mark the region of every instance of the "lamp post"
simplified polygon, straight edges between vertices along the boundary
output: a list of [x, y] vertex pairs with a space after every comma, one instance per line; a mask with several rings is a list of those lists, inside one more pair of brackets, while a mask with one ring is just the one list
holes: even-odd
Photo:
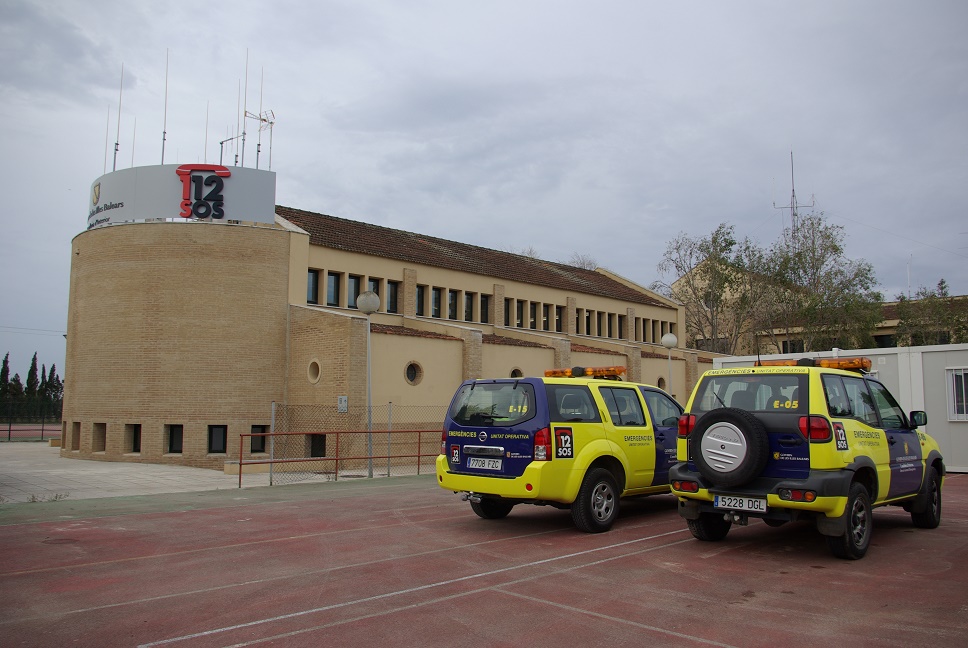
[[670, 332], [662, 336], [660, 342], [668, 351], [668, 389], [669, 393], [674, 395], [672, 389], [671, 357], [671, 350], [677, 346], [678, 342], [677, 336]]
[[368, 430], [367, 442], [368, 466], [368, 477], [373, 478], [373, 449], [372, 426], [372, 404], [371, 371], [370, 324], [370, 315], [380, 309], [380, 296], [372, 291], [365, 291], [357, 297], [357, 308], [367, 316], [366, 354], [367, 398], [367, 408]]

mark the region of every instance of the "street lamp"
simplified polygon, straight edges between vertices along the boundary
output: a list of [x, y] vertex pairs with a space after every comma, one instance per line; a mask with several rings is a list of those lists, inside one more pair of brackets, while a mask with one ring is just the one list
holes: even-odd
[[367, 393], [368, 435], [367, 439], [368, 457], [368, 477], [373, 478], [373, 450], [372, 427], [372, 400], [371, 375], [370, 319], [370, 315], [379, 310], [381, 301], [379, 295], [372, 291], [365, 291], [357, 297], [357, 308], [367, 316], [366, 355]]
[[677, 346], [678, 342], [677, 336], [670, 332], [662, 336], [660, 342], [668, 351], [668, 384], [667, 386], [669, 393], [674, 395], [672, 389], [671, 357], [671, 350]]

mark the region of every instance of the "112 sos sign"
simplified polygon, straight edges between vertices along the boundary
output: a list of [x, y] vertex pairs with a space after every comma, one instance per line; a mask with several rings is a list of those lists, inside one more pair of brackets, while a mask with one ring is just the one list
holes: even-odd
[[179, 166], [175, 171], [182, 183], [182, 197], [179, 215], [184, 218], [215, 219], [224, 219], [224, 178], [231, 177], [231, 171], [224, 166], [208, 164], [188, 164]]

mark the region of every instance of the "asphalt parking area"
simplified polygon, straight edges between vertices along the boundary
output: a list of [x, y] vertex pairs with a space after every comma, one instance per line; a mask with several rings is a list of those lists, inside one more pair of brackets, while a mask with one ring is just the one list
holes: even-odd
[[829, 556], [823, 539], [807, 524], [772, 529], [758, 522], [735, 530], [721, 543], [701, 543], [690, 537], [670, 495], [626, 502], [620, 519], [610, 533], [591, 535], [576, 532], [566, 511], [518, 506], [506, 520], [482, 521], [456, 496], [437, 488], [431, 476], [250, 489], [6, 505], [0, 507], [0, 592], [0, 632], [5, 646], [455, 646], [815, 646], [819, 644], [897, 646], [968, 645], [968, 475], [954, 475], [944, 483], [942, 525], [934, 531], [915, 529], [901, 509], [876, 509], [873, 544], [865, 559], [849, 563]]

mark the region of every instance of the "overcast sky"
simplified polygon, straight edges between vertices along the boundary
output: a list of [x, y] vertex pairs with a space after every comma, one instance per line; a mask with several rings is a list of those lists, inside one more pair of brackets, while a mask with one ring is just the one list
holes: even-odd
[[[235, 135], [248, 55], [247, 109], [274, 112], [271, 155], [279, 204], [508, 251], [532, 250], [547, 260], [566, 261], [578, 253], [646, 287], [660, 276], [656, 268], [668, 241], [680, 232], [701, 237], [724, 221], [768, 247], [789, 223], [791, 193], [791, 151], [794, 158], [797, 199], [845, 228], [848, 255], [872, 262], [885, 299], [946, 279], [955, 294], [968, 294], [968, 221], [965, 204], [968, 164], [968, 2], [926, 2], [687, 2], [528, 0], [477, 2], [450, 0], [190, 3], [186, 2], [7, 0], [0, 1], [1, 193], [5, 205], [0, 220], [0, 354], [10, 351], [11, 369], [25, 379], [32, 353], [63, 376], [71, 239], [85, 229], [90, 184], [114, 164], [113, 145], [118, 138], [117, 168], [160, 164], [168, 57], [166, 164], [219, 161], [219, 141]], [[244, 164], [255, 167], [255, 123], [249, 126]], [[269, 166], [269, 143], [264, 132], [259, 167]], [[117, 123], [122, 63], [125, 87]]]

